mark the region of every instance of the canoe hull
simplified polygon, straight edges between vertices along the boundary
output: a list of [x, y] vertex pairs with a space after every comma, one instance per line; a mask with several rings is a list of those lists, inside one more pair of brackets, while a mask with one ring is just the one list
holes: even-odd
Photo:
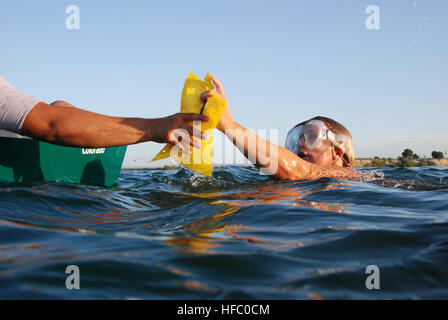
[[127, 148], [126, 146], [100, 149], [89, 149], [64, 147], [30, 139], [26, 139], [6, 137], [0, 137], [0, 181], [16, 183], [27, 182], [53, 182], [76, 183], [110, 187], [116, 184]]

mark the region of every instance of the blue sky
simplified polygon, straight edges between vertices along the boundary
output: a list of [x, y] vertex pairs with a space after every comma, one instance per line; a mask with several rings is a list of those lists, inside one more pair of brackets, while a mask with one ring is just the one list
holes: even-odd
[[[247, 127], [254, 129], [279, 129], [279, 142], [283, 144], [287, 131], [295, 124], [316, 115], [330, 116], [348, 127], [354, 137], [356, 157], [397, 157], [406, 146], [423, 156], [429, 156], [432, 150], [448, 151], [448, 102], [447, 73], [448, 69], [447, 18], [448, 2], [441, 0], [423, 1], [391, 0], [234, 1], [71, 1], [17, 0], [0, 3], [0, 73], [19, 90], [48, 102], [63, 98], [78, 107], [108, 115], [151, 118], [165, 116], [179, 111], [180, 95], [185, 78], [190, 71], [203, 78], [208, 71], [220, 78], [226, 91], [234, 118]], [[161, 149], [162, 145], [150, 142], [129, 148], [124, 166], [141, 166]], [[380, 8], [380, 30], [369, 30], [365, 27], [366, 7], [373, 4]], [[65, 8], [72, 3], [80, 8], [80, 30], [67, 30]], [[221, 134], [217, 132], [215, 147], [217, 158], [223, 151]]]

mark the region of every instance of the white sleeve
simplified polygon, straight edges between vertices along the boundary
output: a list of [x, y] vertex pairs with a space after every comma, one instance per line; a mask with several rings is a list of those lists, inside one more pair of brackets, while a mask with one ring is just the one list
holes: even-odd
[[23, 124], [27, 115], [35, 105], [41, 101], [41, 100], [22, 94], [13, 87], [0, 75], [0, 129], [6, 130], [21, 134]]

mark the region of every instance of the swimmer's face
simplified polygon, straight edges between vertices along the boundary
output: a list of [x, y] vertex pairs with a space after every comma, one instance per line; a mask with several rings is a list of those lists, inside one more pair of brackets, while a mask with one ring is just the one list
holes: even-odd
[[322, 165], [328, 165], [343, 166], [342, 159], [334, 150], [331, 140], [324, 140], [320, 146], [310, 150], [301, 139], [299, 142], [298, 156], [308, 162], [317, 164]]

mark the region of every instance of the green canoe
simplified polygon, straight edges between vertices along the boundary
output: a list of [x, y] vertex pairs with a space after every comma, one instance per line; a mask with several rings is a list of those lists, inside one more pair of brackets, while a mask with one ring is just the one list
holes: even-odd
[[5, 131], [0, 130], [0, 181], [17, 183], [24, 182], [54, 182], [77, 183], [109, 187], [116, 184], [121, 168], [126, 151], [127, 146], [96, 149], [75, 148], [59, 146], [39, 141], [34, 140]]

